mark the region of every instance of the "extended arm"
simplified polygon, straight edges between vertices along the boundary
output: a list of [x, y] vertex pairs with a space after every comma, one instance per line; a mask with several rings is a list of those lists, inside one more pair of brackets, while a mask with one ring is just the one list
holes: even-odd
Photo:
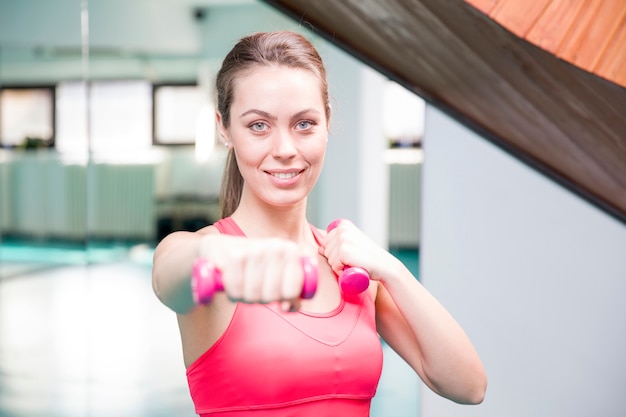
[[190, 280], [193, 262], [201, 253], [200, 248], [204, 234], [187, 232], [176, 232], [169, 235], [160, 242], [155, 251], [153, 259], [152, 284], [154, 292], [163, 303], [178, 314], [185, 314], [191, 311], [195, 305], [192, 298]]
[[[284, 301], [287, 305], [297, 305], [302, 293], [304, 278], [302, 259], [306, 252], [296, 244], [288, 240], [276, 238], [251, 238], [221, 234], [212, 225], [195, 233], [185, 232], [177, 232], [167, 236], [156, 248], [153, 264], [153, 288], [155, 293], [162, 302], [178, 314], [187, 314], [195, 308], [191, 291], [191, 275], [194, 261], [199, 257], [208, 258], [220, 271], [224, 288], [230, 300], [254, 303], [268, 303], [274, 301]], [[317, 269], [317, 262], [311, 258], [311, 267]]]

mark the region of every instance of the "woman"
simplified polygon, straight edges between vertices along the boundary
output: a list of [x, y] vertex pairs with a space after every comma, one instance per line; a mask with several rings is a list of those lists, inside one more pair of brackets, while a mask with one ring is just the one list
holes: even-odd
[[[367, 416], [382, 368], [382, 353], [379, 335], [407, 362], [434, 392], [459, 403], [481, 403], [487, 385], [483, 366], [465, 332], [398, 259], [374, 243], [347, 220], [328, 233], [310, 226], [306, 218], [307, 196], [320, 175], [324, 159], [331, 111], [325, 70], [319, 54], [305, 38], [293, 32], [256, 33], [239, 41], [225, 58], [217, 77], [217, 121], [219, 136], [230, 151], [222, 189], [222, 220], [196, 232], [174, 232], [159, 244], [154, 254], [153, 287], [160, 300], [177, 313], [190, 390], [198, 415], [243, 416], [323, 415]], [[218, 293], [205, 305], [195, 304], [191, 288], [192, 266], [197, 259], [209, 260], [222, 277], [224, 292]], [[336, 277], [348, 264], [366, 268], [371, 280], [366, 292], [352, 296], [341, 294]], [[317, 291], [311, 299], [301, 299], [305, 276], [302, 259], [318, 269]]]

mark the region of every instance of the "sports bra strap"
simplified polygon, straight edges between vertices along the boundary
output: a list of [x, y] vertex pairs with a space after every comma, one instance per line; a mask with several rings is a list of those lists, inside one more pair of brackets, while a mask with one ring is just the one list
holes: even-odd
[[220, 233], [225, 234], [239, 236], [245, 236], [245, 234], [234, 221], [231, 217], [227, 217], [217, 221], [214, 225], [220, 232]]
[[[245, 236], [245, 234], [230, 216], [225, 218], [221, 219], [214, 223], [214, 226], [223, 234], [238, 236]], [[312, 225], [310, 225], [311, 230], [318, 245], [322, 244], [323, 237], [317, 228]]]

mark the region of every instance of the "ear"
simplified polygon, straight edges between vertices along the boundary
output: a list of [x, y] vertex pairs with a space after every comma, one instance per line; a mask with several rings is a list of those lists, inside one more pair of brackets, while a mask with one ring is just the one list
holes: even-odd
[[328, 105], [328, 116], [326, 122], [326, 127], [328, 131], [330, 128], [330, 121], [332, 114], [332, 106], [329, 102]]
[[224, 127], [222, 115], [219, 111], [216, 111], [215, 118], [216, 116], [216, 126], [217, 130], [220, 140], [228, 149], [232, 149], [232, 144], [229, 137], [228, 130]]

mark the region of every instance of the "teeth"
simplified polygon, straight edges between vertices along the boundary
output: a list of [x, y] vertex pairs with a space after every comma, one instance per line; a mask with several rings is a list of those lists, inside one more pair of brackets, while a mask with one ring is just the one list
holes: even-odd
[[272, 175], [275, 177], [282, 179], [289, 179], [294, 177], [298, 174], [296, 172], [292, 172], [290, 173], [273, 173]]

